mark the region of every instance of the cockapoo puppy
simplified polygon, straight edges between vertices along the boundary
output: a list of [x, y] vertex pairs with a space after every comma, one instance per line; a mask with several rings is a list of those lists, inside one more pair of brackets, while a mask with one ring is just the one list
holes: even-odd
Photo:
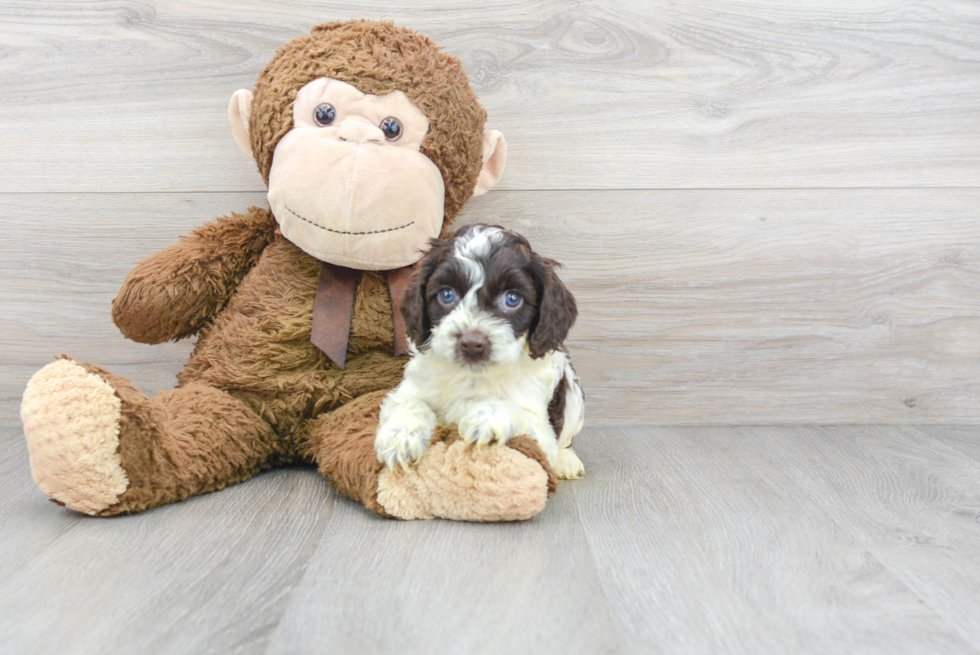
[[571, 447], [572, 438], [581, 430], [584, 419], [584, 396], [567, 353], [560, 348], [577, 315], [575, 300], [554, 272], [558, 264], [533, 253], [525, 237], [499, 227], [474, 225], [463, 228], [448, 240], [433, 240], [405, 293], [402, 309], [413, 352], [402, 381], [383, 401], [375, 445], [379, 461], [391, 467], [408, 466], [424, 455], [436, 425], [456, 423], [463, 441], [480, 446], [524, 434], [534, 439], [541, 447], [557, 476], [568, 480], [584, 475], [584, 466]]

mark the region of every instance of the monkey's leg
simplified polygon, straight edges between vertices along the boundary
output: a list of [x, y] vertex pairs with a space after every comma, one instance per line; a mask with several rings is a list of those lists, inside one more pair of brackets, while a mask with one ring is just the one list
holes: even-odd
[[88, 514], [106, 516], [139, 511], [212, 491], [246, 479], [266, 467], [279, 446], [272, 428], [241, 401], [217, 389], [195, 382], [149, 399], [125, 379], [96, 366], [62, 358], [44, 367], [33, 376], [24, 395], [21, 413], [31, 458], [32, 475], [42, 490], [67, 507]]
[[380, 391], [364, 395], [336, 410], [312, 420], [303, 430], [303, 450], [342, 493], [381, 515], [404, 519], [437, 518], [471, 521], [505, 521], [530, 519], [543, 509], [549, 495], [555, 491], [557, 482], [541, 449], [529, 437], [516, 437], [504, 445], [470, 447], [461, 441], [455, 428], [438, 427], [432, 444], [415, 466], [405, 470], [387, 469], [378, 461], [374, 446], [381, 402], [386, 392]]

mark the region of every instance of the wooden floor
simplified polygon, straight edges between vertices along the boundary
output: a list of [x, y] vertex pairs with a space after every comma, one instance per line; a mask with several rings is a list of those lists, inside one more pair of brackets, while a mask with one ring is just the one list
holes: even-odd
[[30, 482], [20, 431], [4, 431], [0, 445], [0, 653], [653, 653], [980, 653], [980, 427], [858, 427], [625, 428], [589, 430], [579, 437], [587, 478], [564, 484], [540, 517], [522, 524], [484, 525], [439, 521], [399, 522], [381, 519], [338, 496], [312, 469], [277, 470], [218, 493], [125, 518], [87, 518], [51, 504]]

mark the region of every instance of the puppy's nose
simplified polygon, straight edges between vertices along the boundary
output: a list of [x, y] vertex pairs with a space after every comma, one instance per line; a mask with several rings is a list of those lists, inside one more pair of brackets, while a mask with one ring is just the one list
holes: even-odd
[[489, 342], [486, 336], [481, 332], [475, 330], [465, 333], [460, 337], [458, 342], [460, 352], [464, 359], [472, 362], [484, 360], [489, 356]]

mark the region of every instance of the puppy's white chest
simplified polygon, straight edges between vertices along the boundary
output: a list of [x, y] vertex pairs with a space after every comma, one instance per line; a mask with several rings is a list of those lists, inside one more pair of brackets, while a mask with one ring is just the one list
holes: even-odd
[[473, 405], [480, 403], [499, 403], [513, 406], [528, 414], [528, 419], [547, 419], [547, 407], [554, 389], [558, 382], [560, 370], [545, 358], [535, 361], [528, 357], [511, 365], [480, 371], [474, 371], [422, 355], [406, 374], [424, 393], [426, 403], [436, 412], [440, 420], [449, 423], [459, 422], [468, 414]]

